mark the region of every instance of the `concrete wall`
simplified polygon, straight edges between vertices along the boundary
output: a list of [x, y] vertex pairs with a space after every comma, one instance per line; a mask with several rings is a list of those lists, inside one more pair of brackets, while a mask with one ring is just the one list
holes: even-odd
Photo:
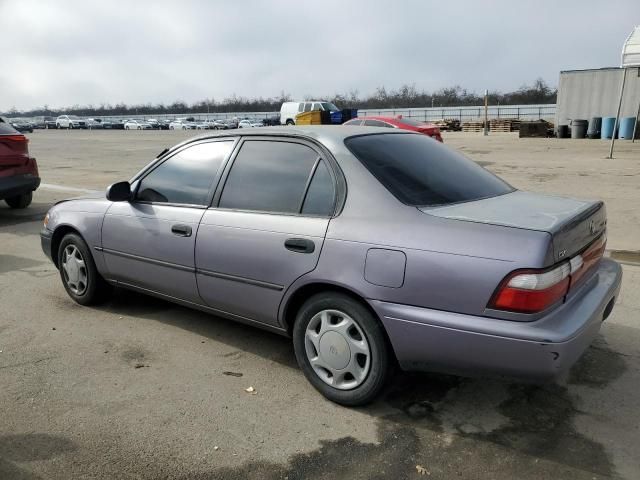
[[[619, 68], [607, 68], [605, 69], [574, 71], [564, 71], [560, 73], [556, 112], [556, 124], [569, 124], [568, 119], [584, 119], [589, 120], [593, 117], [615, 116], [618, 103], [623, 70]], [[629, 68], [626, 72], [627, 77], [621, 112], [621, 117], [635, 116], [640, 102], [640, 68]]]

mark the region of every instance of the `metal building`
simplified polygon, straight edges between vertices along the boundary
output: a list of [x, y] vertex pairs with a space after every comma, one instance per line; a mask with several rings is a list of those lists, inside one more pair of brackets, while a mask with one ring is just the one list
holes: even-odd
[[[622, 76], [625, 69], [614, 67], [598, 69], [561, 71], [559, 80], [556, 113], [556, 125], [569, 124], [570, 119], [582, 119], [589, 120], [593, 117], [615, 117], [618, 104]], [[636, 116], [640, 102], [640, 68], [626, 68], [626, 81], [620, 117], [627, 117]]]

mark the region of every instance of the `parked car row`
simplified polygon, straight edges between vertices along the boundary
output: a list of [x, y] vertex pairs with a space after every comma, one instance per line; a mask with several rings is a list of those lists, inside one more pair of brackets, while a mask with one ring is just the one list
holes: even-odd
[[[105, 129], [138, 130], [223, 130], [239, 128], [252, 128], [282, 124], [287, 125], [293, 125], [298, 112], [318, 111], [338, 111], [336, 106], [328, 102], [317, 101], [307, 102], [287, 102], [283, 104], [280, 116], [261, 119], [249, 118], [239, 119], [235, 118], [222, 120], [216, 119], [197, 120], [192, 117], [178, 117], [171, 121], [163, 119], [125, 119], [119, 120], [107, 118], [82, 118], [75, 115], [61, 115], [56, 118], [44, 116], [32, 121], [21, 119], [11, 119], [7, 121], [18, 131], [31, 133], [35, 129]], [[442, 138], [438, 127], [432, 124], [401, 116], [395, 117], [371, 116], [372, 117], [356, 118], [347, 121], [342, 125], [363, 126], [372, 126], [401, 129], [418, 132], [431, 137], [438, 141], [442, 142]]]

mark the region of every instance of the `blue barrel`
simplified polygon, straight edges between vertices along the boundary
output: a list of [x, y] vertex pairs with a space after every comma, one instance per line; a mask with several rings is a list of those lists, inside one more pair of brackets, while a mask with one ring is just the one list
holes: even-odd
[[616, 117], [602, 117], [601, 138], [604, 139], [611, 139], [614, 134], [615, 123]]
[[633, 135], [634, 125], [635, 127], [636, 117], [625, 117], [620, 119], [619, 128], [619, 139], [632, 139]]

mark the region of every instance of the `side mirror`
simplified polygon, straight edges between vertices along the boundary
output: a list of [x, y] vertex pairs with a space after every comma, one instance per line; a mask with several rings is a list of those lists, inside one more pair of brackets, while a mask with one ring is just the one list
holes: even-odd
[[113, 184], [107, 188], [106, 194], [106, 198], [111, 201], [116, 202], [129, 201], [132, 196], [130, 183], [127, 181], [121, 181]]

